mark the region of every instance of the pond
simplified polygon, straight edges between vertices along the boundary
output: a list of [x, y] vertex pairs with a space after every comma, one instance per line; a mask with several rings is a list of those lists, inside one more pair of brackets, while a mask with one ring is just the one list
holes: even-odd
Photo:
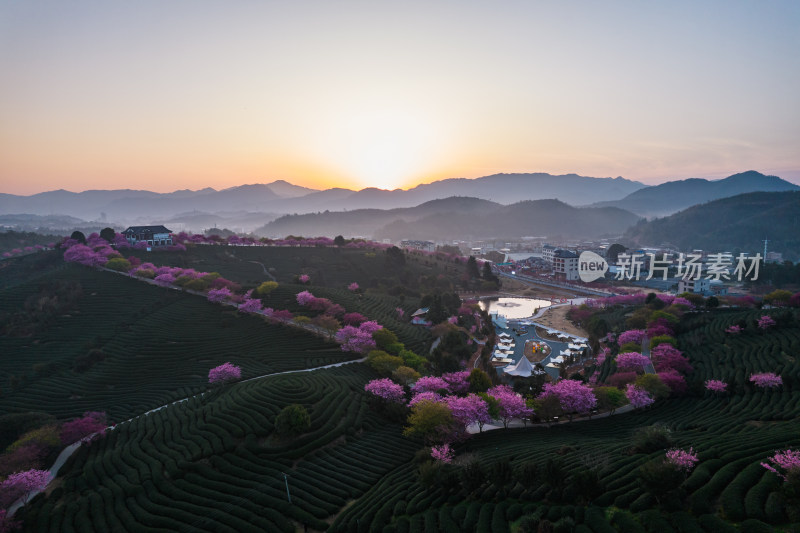
[[504, 316], [508, 319], [518, 319], [527, 318], [535, 314], [535, 310], [552, 305], [549, 300], [522, 298], [498, 298], [489, 300], [481, 300], [479, 304], [481, 308], [491, 312], [497, 311], [499, 315]]

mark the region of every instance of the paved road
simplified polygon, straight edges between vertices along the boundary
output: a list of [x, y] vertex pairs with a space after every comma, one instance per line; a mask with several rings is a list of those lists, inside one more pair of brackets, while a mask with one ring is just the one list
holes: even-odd
[[[564, 419], [557, 422], [546, 424], [536, 424], [528, 423], [526, 426], [522, 421], [517, 419], [513, 420], [509, 423], [509, 428], [520, 428], [524, 427], [531, 428], [549, 428], [554, 425], [562, 425], [572, 423], [565, 416]], [[484, 424], [483, 428], [483, 432], [500, 429], [504, 429], [502, 421], [496, 420], [489, 424]], [[630, 403], [615, 410], [614, 415], [627, 413], [634, 410]], [[477, 423], [467, 427], [467, 431], [472, 434], [480, 433]], [[608, 417], [612, 414], [607, 411], [592, 416], [591, 420]], [[589, 418], [578, 418], [573, 420], [574, 423], [590, 420]]]

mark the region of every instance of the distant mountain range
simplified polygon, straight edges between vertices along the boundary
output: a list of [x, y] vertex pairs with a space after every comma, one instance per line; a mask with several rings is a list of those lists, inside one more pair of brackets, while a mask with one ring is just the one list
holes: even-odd
[[657, 246], [668, 244], [681, 250], [700, 249], [737, 253], [741, 251], [755, 253], [763, 250], [763, 239], [769, 239], [768, 250], [783, 252], [786, 259], [797, 260], [800, 256], [800, 191], [785, 192], [758, 192], [739, 195], [691, 207], [667, 217], [648, 221], [642, 221], [632, 227], [625, 233], [624, 240], [641, 246]]
[[800, 186], [795, 185], [776, 176], [768, 176], [755, 171], [748, 171], [714, 181], [694, 178], [669, 182], [636, 190], [620, 200], [600, 202], [592, 204], [597, 207], [618, 207], [645, 216], [662, 216], [676, 212], [694, 205], [746, 193], [762, 191], [767, 192], [792, 191], [800, 190]]
[[[747, 192], [800, 190], [797, 186], [774, 176], [749, 171], [720, 180], [689, 179], [652, 186], [621, 178], [592, 178], [574, 174], [554, 175], [540, 173], [518, 174], [497, 174], [474, 179], [446, 179], [404, 190], [384, 190], [373, 188], [358, 190], [339, 188], [318, 190], [297, 186], [282, 180], [264, 184], [251, 184], [222, 189], [180, 190], [164, 194], [141, 190], [97, 190], [75, 193], [63, 190], [51, 191], [28, 196], [0, 194], [0, 214], [24, 214], [36, 216], [63, 215], [80, 219], [82, 226], [98, 224], [121, 226], [141, 224], [166, 224], [172, 229], [198, 232], [211, 227], [226, 227], [241, 232], [260, 231], [280, 234], [280, 228], [295, 228], [288, 233], [392, 236], [403, 230], [403, 237], [426, 236], [431, 239], [430, 228], [454, 225], [459, 234], [485, 234], [469, 229], [469, 221], [456, 223], [457, 218], [442, 217], [434, 200], [449, 199], [460, 197], [462, 203], [481, 201], [487, 203], [470, 205], [475, 213], [494, 212], [506, 205], [505, 223], [515, 231], [518, 224], [507, 214], [524, 215], [532, 222], [551, 229], [522, 233], [554, 234], [549, 221], [532, 220], [522, 207], [512, 209], [514, 205], [533, 200], [557, 199], [565, 204], [595, 208], [614, 208], [644, 216], [665, 215], [696, 204]], [[616, 221], [611, 226], [588, 228], [592, 234], [618, 232]], [[326, 215], [274, 220], [281, 215], [321, 213]], [[608, 220], [623, 220], [618, 211], [580, 211], [585, 215], [589, 213], [617, 213]], [[505, 228], [496, 228], [494, 220], [487, 220], [486, 230], [492, 234]], [[370, 215], [349, 216], [351, 210], [374, 210]], [[464, 209], [447, 212], [468, 218]], [[570, 234], [574, 229], [563, 225], [562, 234]], [[545, 204], [527, 205], [539, 209]], [[31, 218], [30, 224], [42, 222]], [[438, 215], [441, 221], [432, 224]]]
[[446, 199], [430, 201], [415, 207], [386, 210], [374, 209], [361, 209], [345, 212], [329, 212], [281, 217], [256, 230], [257, 234], [265, 236], [306, 235], [322, 235], [332, 237], [337, 235], [358, 236], [396, 241], [402, 239], [437, 240], [467, 240], [497, 238], [517, 238], [525, 236], [546, 236], [550, 238], [591, 238], [620, 235], [630, 226], [638, 221], [639, 216], [617, 208], [575, 208], [557, 200], [529, 200], [506, 206], [478, 198], [452, 197]]
[[108, 219], [125, 223], [142, 222], [154, 222], [177, 213], [196, 212], [214, 213], [225, 212], [251, 212], [306, 213], [327, 210], [338, 211], [365, 208], [386, 209], [415, 206], [431, 200], [456, 196], [477, 197], [506, 204], [533, 199], [558, 198], [570, 204], [585, 204], [593, 201], [618, 199], [644, 186], [640, 183], [620, 178], [600, 178], [584, 177], [573, 174], [558, 176], [538, 173], [534, 174], [500, 174], [473, 179], [448, 179], [418, 186], [408, 190], [386, 190], [371, 188], [356, 190], [337, 188], [320, 191], [294, 185], [284, 181], [277, 181], [267, 184], [244, 185], [218, 191], [208, 188], [196, 191], [182, 190], [163, 194], [139, 190], [95, 190], [76, 193], [63, 190], [51, 191], [28, 196], [0, 194], [0, 214], [23, 213], [39, 215], [64, 214], [87, 220], [100, 219], [104, 213]]

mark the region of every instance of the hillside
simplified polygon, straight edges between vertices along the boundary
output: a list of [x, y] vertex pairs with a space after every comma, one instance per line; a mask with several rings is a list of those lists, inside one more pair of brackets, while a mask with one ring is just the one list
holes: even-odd
[[720, 180], [692, 179], [670, 181], [659, 185], [643, 188], [633, 192], [620, 200], [596, 203], [595, 206], [615, 206], [645, 216], [662, 216], [671, 214], [694, 205], [708, 202], [714, 200], [752, 192], [798, 191], [800, 187], [775, 176], [768, 176], [755, 171], [747, 171]]
[[718, 251], [744, 251], [752, 253], [763, 251], [763, 239], [769, 239], [769, 250], [784, 253], [784, 258], [796, 260], [800, 249], [800, 191], [790, 192], [759, 192], [740, 195], [694, 206], [667, 217], [638, 223], [625, 233], [625, 239], [637, 244], [657, 246], [667, 242], [682, 250], [699, 249]]
[[389, 210], [369, 209], [341, 212], [330, 212], [282, 217], [258, 229], [257, 234], [268, 236], [294, 234], [336, 236], [363, 236], [378, 239], [416, 239], [439, 240], [489, 238], [499, 237], [510, 238], [532, 235], [545, 235], [549, 237], [598, 237], [606, 235], [619, 235], [640, 218], [635, 214], [616, 208], [575, 208], [557, 200], [529, 200], [506, 206], [475, 198], [452, 197], [423, 204], [416, 207]]

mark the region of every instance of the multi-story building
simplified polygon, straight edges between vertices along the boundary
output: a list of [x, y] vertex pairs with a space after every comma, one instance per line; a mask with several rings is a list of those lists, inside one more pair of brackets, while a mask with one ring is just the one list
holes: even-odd
[[578, 256], [576, 253], [566, 250], [558, 249], [553, 252], [552, 260], [553, 270], [557, 276], [562, 276], [568, 281], [579, 280], [578, 265]]

